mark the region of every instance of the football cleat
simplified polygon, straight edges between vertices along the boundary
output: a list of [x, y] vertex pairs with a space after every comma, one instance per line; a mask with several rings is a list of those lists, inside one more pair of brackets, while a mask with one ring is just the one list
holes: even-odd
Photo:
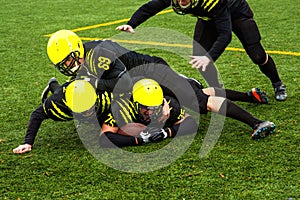
[[286, 86], [282, 84], [281, 80], [280, 82], [279, 82], [272, 84], [274, 88], [275, 95], [275, 99], [278, 101], [285, 101], [287, 97]]
[[265, 92], [261, 92], [259, 88], [252, 88], [248, 93], [247, 91], [248, 96], [252, 98], [253, 102], [257, 103], [266, 104], [268, 103], [268, 98]]
[[273, 122], [267, 121], [263, 121], [265, 122], [260, 123], [255, 126], [254, 131], [252, 135], [252, 139], [257, 140], [262, 139], [269, 135], [273, 133], [275, 129], [275, 124]]
[[46, 87], [44, 89], [41, 95], [41, 99], [43, 104], [44, 102], [47, 98], [50, 91], [51, 91], [50, 84], [55, 82], [58, 83], [57, 79], [54, 77], [52, 77], [48, 82]]

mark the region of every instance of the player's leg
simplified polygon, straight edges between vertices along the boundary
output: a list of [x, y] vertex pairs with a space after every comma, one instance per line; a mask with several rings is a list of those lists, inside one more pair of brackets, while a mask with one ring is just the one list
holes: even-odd
[[275, 128], [275, 124], [273, 122], [260, 120], [247, 111], [228, 99], [226, 99], [222, 97], [210, 96], [208, 99], [207, 104], [207, 108], [208, 110], [237, 120], [247, 124], [253, 129], [252, 138], [256, 140], [260, 139], [265, 137], [273, 132]]
[[[201, 19], [198, 19], [194, 30], [193, 52], [194, 57], [195, 56], [203, 56], [208, 53], [206, 52], [211, 48], [217, 37], [215, 29], [213, 25], [207, 22], [205, 22]], [[214, 87], [222, 87], [222, 84], [219, 83], [218, 76], [218, 72], [213, 62], [212, 62], [206, 67], [206, 71], [202, 71], [200, 68], [199, 71], [202, 75], [206, 81], [209, 86]]]
[[232, 101], [236, 101], [247, 102], [256, 103], [267, 104], [268, 102], [268, 98], [265, 92], [261, 92], [259, 88], [253, 88], [247, 92], [241, 92], [233, 90], [209, 87], [209, 88], [202, 89], [204, 93], [211, 96], [218, 96], [226, 98]]
[[254, 63], [258, 65], [261, 71], [269, 78], [271, 82], [275, 92], [275, 96], [276, 100], [283, 101], [287, 98], [286, 88], [283, 84], [280, 78], [274, 61], [271, 56], [266, 53], [260, 41], [261, 39], [260, 33], [257, 25], [253, 18], [243, 18], [236, 20], [234, 20], [233, 25], [233, 30], [241, 42], [246, 51], [248, 55]]

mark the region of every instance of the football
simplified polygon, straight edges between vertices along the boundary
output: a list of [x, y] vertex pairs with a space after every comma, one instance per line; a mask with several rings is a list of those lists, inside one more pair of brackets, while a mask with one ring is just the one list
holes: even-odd
[[118, 130], [118, 133], [122, 135], [137, 136], [141, 133], [140, 132], [144, 130], [147, 126], [140, 123], [129, 123], [125, 125]]

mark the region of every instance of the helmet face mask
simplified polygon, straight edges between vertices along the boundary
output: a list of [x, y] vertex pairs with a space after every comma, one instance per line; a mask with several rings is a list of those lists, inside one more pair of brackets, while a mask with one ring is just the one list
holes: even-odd
[[140, 104], [136, 102], [137, 107], [138, 111], [139, 118], [144, 124], [148, 125], [149, 123], [157, 121], [160, 116], [161, 118], [162, 110], [162, 105], [158, 106], [145, 106]]
[[[76, 55], [81, 53], [79, 52], [71, 52], [67, 57], [57, 64], [54, 65], [61, 73], [67, 76], [76, 76], [77, 73], [80, 68], [80, 64], [81, 64], [79, 60], [79, 56]], [[69, 60], [70, 62], [67, 65], [67, 63]]]
[[188, 13], [190, 10], [191, 9], [198, 5], [199, 1], [200, 0], [190, 0], [190, 3], [185, 6], [180, 5], [178, 1], [179, 0], [172, 0], [171, 3], [172, 8], [174, 11], [175, 12], [180, 15], [184, 15]]
[[159, 116], [160, 117], [162, 112], [163, 98], [163, 92], [159, 84], [155, 81], [151, 79], [143, 79], [136, 82], [133, 87], [133, 100], [136, 106], [136, 108], [138, 112], [139, 118], [142, 122], [143, 123], [147, 125], [151, 122], [157, 120]]

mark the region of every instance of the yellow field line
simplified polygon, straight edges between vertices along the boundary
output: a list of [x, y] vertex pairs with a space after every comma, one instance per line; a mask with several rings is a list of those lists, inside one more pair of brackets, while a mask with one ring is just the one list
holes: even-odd
[[[125, 18], [127, 19], [123, 19], [110, 22], [106, 23], [98, 24], [90, 26], [83, 27], [71, 30], [74, 32], [82, 31], [85, 30], [92, 29], [100, 27], [112, 25], [121, 23], [126, 22], [130, 20], [130, 18]], [[172, 10], [165, 10], [160, 12], [156, 15], [159, 15], [167, 13], [172, 12]]]
[[[151, 42], [143, 41], [125, 40], [113, 40], [120, 43], [143, 44], [153, 45], [160, 46], [170, 46], [177, 47], [192, 48], [192, 45], [180, 44], [171, 44], [167, 43]], [[108, 26], [121, 23], [127, 22], [130, 19], [128, 18], [124, 19], [123, 19], [95, 25], [83, 27], [75, 29], [70, 30], [72, 31], [75, 32], [92, 29], [100, 27]], [[267, 50], [266, 52], [270, 54], [288, 55], [293, 56], [300, 56], [300, 52], [281, 51], [277, 51]], [[224, 50], [231, 51], [244, 52], [245, 50], [241, 48], [228, 47]], [[105, 38], [97, 38], [81, 37], [82, 40], [88, 40], [86, 41], [97, 40], [101, 40]], [[158, 13], [157, 15], [159, 15], [169, 13], [173, 11], [172, 9], [168, 9], [170, 10], [165, 10]], [[46, 37], [51, 37], [52, 34], [47, 34]]]
[[[112, 39], [116, 42], [120, 43], [137, 44], [144, 44], [156, 46], [162, 46], [179, 47], [188, 48], [192, 48], [192, 45], [182, 44], [175, 44], [156, 42], [145, 41], [129, 40], [122, 40]], [[294, 56], [300, 56], [300, 52], [279, 51], [268, 50], [265, 51], [269, 54], [272, 54], [287, 55]], [[230, 51], [241, 52], [245, 52], [245, 50], [241, 48], [229, 47], [228, 47], [224, 50]], [[85, 37], [81, 37], [82, 40], [90, 41], [95, 40], [99, 40], [108, 39], [110, 38], [95, 38]]]

